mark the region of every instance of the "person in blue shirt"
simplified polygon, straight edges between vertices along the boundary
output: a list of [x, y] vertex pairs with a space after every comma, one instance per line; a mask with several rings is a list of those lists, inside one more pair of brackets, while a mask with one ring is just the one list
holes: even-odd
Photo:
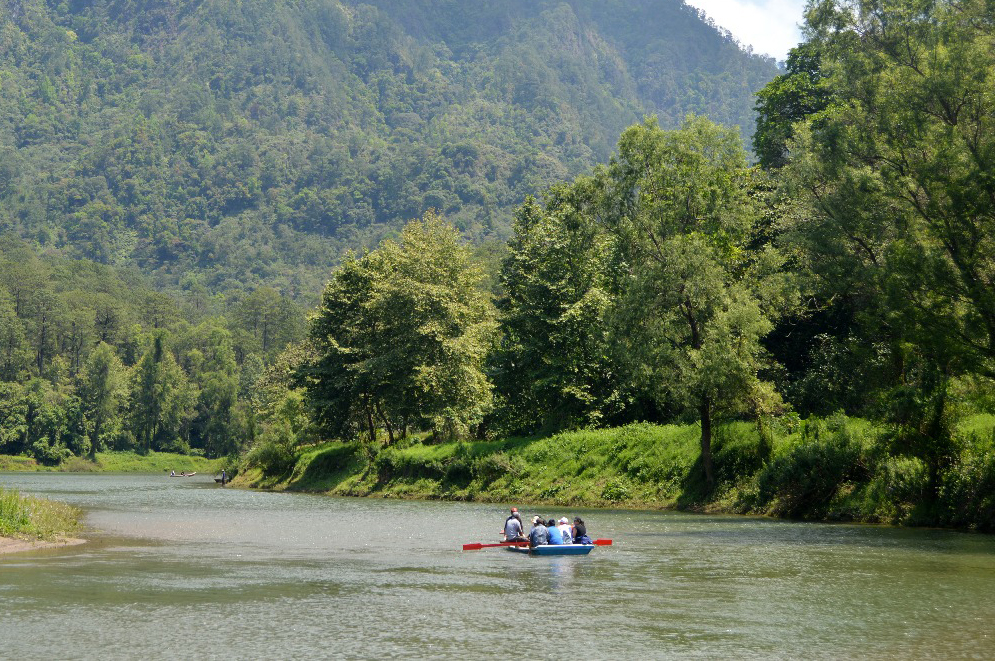
[[550, 545], [560, 545], [564, 544], [562, 533], [557, 527], [554, 519], [550, 519], [547, 524], [547, 528]]

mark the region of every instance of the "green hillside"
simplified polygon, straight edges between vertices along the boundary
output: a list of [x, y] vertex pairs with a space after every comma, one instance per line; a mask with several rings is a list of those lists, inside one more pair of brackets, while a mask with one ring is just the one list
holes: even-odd
[[773, 60], [742, 52], [736, 43], [681, 2], [513, 1], [493, 5], [423, 0], [377, 0], [362, 4], [315, 0], [242, 3], [170, 0], [72, 1], [0, 0], [0, 231], [12, 231], [41, 249], [115, 265], [133, 264], [155, 276], [156, 287], [176, 289], [182, 275], [202, 272], [207, 289], [251, 291], [262, 283], [295, 297], [317, 293], [342, 250], [372, 245], [430, 207], [440, 211], [474, 241], [508, 238], [512, 211], [526, 195], [584, 172], [608, 157], [623, 128], [651, 112], [670, 127], [691, 111], [753, 132], [752, 94], [779, 72]]

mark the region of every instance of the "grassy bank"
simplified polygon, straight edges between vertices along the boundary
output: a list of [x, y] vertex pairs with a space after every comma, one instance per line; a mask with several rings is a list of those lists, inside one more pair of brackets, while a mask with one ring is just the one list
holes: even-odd
[[307, 448], [294, 455], [278, 448], [260, 448], [249, 457], [236, 483], [248, 486], [346, 495], [588, 506], [667, 508], [759, 514], [817, 520], [878, 522], [995, 530], [995, 416], [975, 416], [963, 422], [955, 432], [955, 454], [942, 476], [938, 494], [927, 490], [927, 468], [920, 459], [895, 454], [890, 430], [860, 419], [834, 416], [824, 419], [782, 418], [761, 433], [753, 423], [736, 422], [718, 426], [713, 444], [717, 486], [709, 491], [701, 478], [698, 426], [636, 424], [617, 429], [572, 431], [545, 438], [523, 438], [427, 445], [413, 440], [374, 450], [360, 443], [331, 443]]
[[15, 490], [8, 490], [0, 487], [0, 537], [27, 537], [48, 540], [70, 536], [78, 532], [83, 511], [73, 506], [45, 499], [26, 496]]
[[129, 452], [105, 452], [96, 454], [96, 461], [90, 461], [84, 458], [72, 457], [57, 466], [46, 466], [29, 457], [4, 455], [0, 455], [0, 471], [33, 471], [161, 473], [165, 471], [209, 473], [220, 471], [223, 460], [171, 453], [150, 452], [146, 455]]

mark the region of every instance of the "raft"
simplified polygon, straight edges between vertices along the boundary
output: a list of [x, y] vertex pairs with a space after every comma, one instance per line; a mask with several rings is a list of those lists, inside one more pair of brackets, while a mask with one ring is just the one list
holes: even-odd
[[531, 548], [524, 546], [507, 546], [508, 550], [515, 552], [538, 556], [575, 555], [588, 555], [595, 546], [590, 544], [565, 544], [563, 545], [543, 545]]

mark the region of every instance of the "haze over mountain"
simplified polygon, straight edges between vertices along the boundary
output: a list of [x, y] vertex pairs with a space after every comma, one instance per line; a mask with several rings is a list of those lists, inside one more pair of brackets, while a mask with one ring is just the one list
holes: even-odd
[[170, 289], [193, 277], [213, 291], [251, 290], [264, 283], [293, 296], [315, 294], [343, 249], [368, 247], [426, 209], [436, 208], [475, 241], [506, 238], [513, 209], [529, 194], [582, 173], [609, 157], [622, 129], [651, 113], [669, 127], [692, 111], [752, 133], [754, 93], [779, 72], [773, 59], [748, 54], [694, 9], [676, 0], [509, 0], [499, 3], [470, 3], [451, 0], [369, 0], [363, 3], [305, 0], [236, 3], [223, 0], [0, 0], [0, 231], [11, 231], [42, 250], [111, 264], [136, 266]]

